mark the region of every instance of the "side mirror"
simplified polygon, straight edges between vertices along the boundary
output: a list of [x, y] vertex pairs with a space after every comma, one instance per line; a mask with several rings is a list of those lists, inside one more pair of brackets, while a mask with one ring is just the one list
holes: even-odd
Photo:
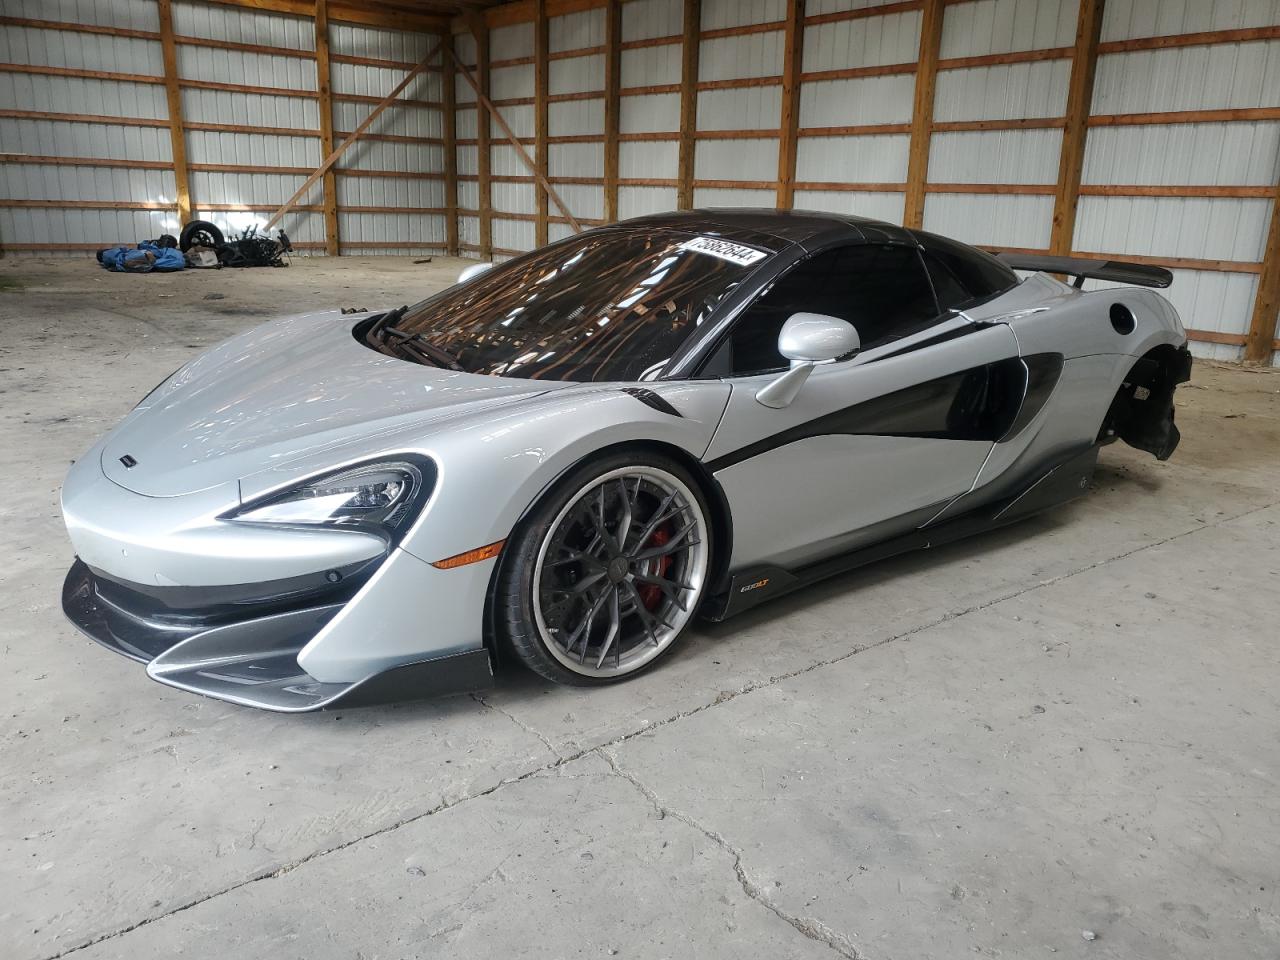
[[832, 362], [859, 349], [861, 340], [853, 325], [839, 318], [813, 313], [796, 313], [787, 320], [779, 334], [778, 347], [780, 354], [791, 362], [791, 369], [761, 389], [756, 395], [756, 400], [765, 406], [777, 409], [786, 407], [795, 399], [816, 364]]
[[496, 266], [492, 263], [486, 262], [471, 265], [462, 270], [459, 275], [457, 282], [464, 283], [485, 272]]

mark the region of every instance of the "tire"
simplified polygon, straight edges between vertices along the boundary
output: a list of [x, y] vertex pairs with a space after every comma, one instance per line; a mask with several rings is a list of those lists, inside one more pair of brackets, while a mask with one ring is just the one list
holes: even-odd
[[[495, 594], [498, 632], [521, 662], [546, 679], [581, 687], [627, 680], [657, 663], [675, 644], [694, 617], [710, 577], [713, 536], [708, 505], [698, 485], [683, 466], [666, 456], [640, 451], [621, 451], [575, 469], [544, 495], [508, 543]], [[627, 533], [620, 545], [617, 537], [625, 522]]]
[[221, 230], [214, 224], [208, 221], [194, 220], [187, 223], [182, 229], [179, 240], [179, 247], [184, 253], [194, 245], [200, 244], [217, 249], [224, 244], [224, 236]]

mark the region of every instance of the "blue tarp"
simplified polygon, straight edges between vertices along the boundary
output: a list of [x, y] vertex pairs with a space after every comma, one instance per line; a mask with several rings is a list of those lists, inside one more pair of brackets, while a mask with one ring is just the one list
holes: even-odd
[[167, 272], [185, 269], [185, 258], [180, 250], [170, 247], [161, 247], [150, 241], [144, 241], [133, 248], [122, 246], [105, 249], [99, 252], [98, 259], [105, 268], [119, 272], [133, 272], [142, 273], [154, 271]]

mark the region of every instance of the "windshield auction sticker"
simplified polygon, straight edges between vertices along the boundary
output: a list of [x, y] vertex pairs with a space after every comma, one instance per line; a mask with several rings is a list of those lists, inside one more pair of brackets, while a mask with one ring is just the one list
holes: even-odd
[[682, 243], [679, 248], [709, 255], [743, 266], [749, 266], [767, 257], [765, 252], [743, 245], [717, 238], [704, 236]]

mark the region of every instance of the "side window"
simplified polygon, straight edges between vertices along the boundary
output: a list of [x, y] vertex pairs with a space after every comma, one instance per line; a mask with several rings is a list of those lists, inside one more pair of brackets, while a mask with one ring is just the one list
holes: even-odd
[[998, 259], [985, 252], [945, 237], [918, 231], [914, 231], [923, 248], [923, 256], [943, 310], [952, 310], [988, 299], [1018, 284], [1017, 275]]
[[739, 317], [710, 366], [719, 375], [743, 376], [785, 369], [789, 362], [777, 352], [777, 338], [785, 321], [796, 312], [820, 313], [845, 319], [857, 328], [864, 349], [897, 339], [932, 323], [939, 313], [930, 283], [916, 250], [912, 247], [861, 244], [836, 248], [803, 260], [780, 278]]

